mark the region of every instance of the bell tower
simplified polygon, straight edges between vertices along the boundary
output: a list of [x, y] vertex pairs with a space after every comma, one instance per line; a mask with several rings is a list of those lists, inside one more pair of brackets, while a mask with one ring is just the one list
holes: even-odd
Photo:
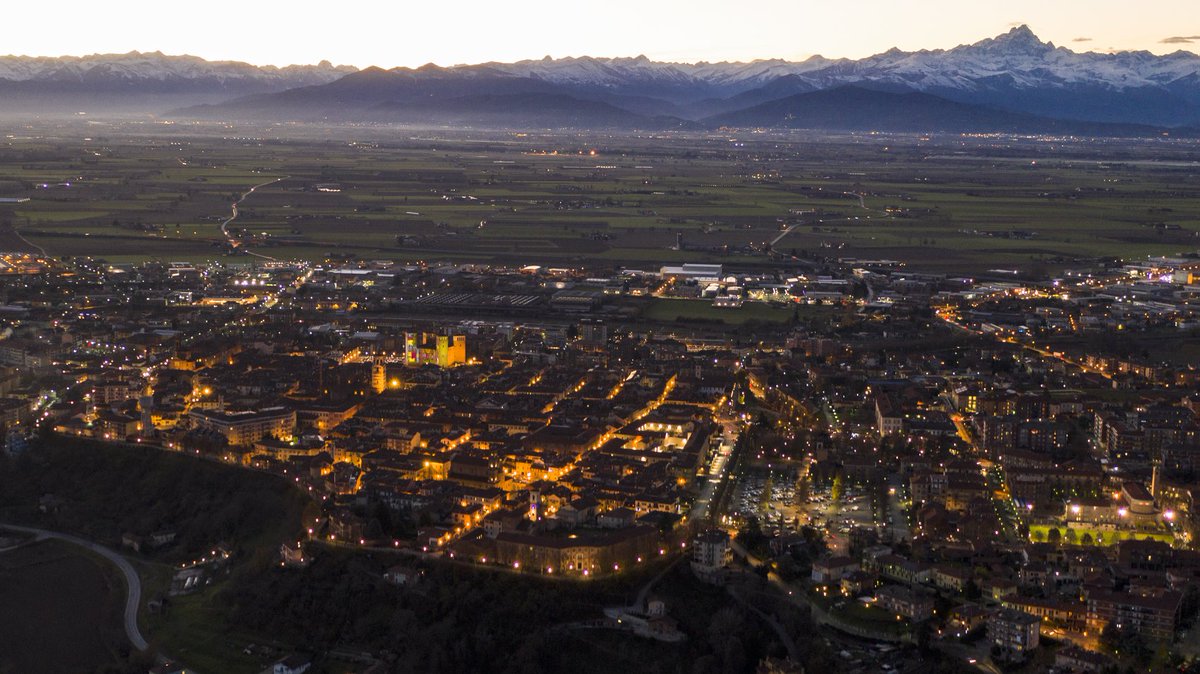
[[377, 355], [372, 362], [371, 371], [371, 388], [377, 394], [381, 394], [387, 389], [387, 374], [384, 359]]

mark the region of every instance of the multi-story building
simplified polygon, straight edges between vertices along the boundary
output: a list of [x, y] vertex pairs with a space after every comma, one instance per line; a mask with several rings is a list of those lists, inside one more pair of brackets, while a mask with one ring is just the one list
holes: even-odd
[[1099, 630], [1111, 623], [1120, 628], [1129, 628], [1150, 639], [1165, 640], [1171, 639], [1177, 626], [1182, 599], [1182, 593], [1171, 591], [1148, 592], [1144, 594], [1129, 592], [1117, 592], [1101, 590], [1091, 590], [1087, 596], [1087, 621], [1090, 628]]
[[729, 534], [725, 530], [713, 529], [702, 533], [696, 537], [693, 544], [691, 564], [694, 573], [703, 579], [710, 580], [717, 580], [720, 576], [721, 571], [729, 564], [732, 558], [732, 553]]
[[877, 430], [881, 437], [900, 433], [903, 429], [903, 417], [891, 396], [882, 393], [874, 399]]
[[729, 533], [715, 529], [704, 532], [696, 537], [693, 549], [692, 562], [710, 567], [722, 567], [728, 564], [731, 559], [731, 550]]
[[565, 575], [579, 577], [588, 577], [619, 571], [658, 554], [660, 549], [660, 534], [655, 527], [641, 525], [618, 530], [603, 531], [571, 535], [544, 535], [515, 532], [500, 532], [495, 539], [497, 562], [503, 565], [550, 575]]
[[269, 436], [281, 438], [290, 437], [296, 429], [296, 412], [286, 407], [272, 407], [263, 409], [232, 412], [201, 409], [192, 409], [189, 413], [189, 417], [196, 428], [210, 430], [223, 435], [231, 446], [250, 446], [256, 441]]
[[992, 644], [1011, 654], [1022, 656], [1036, 649], [1039, 645], [1041, 620], [1033, 615], [1012, 609], [1002, 608], [994, 613], [988, 621], [988, 631]]
[[876, 593], [876, 599], [879, 606], [916, 623], [932, 617], [935, 603], [933, 598], [915, 589], [896, 585], [891, 585], [880, 588]]
[[837, 582], [860, 568], [858, 562], [847, 556], [835, 556], [816, 561], [812, 565], [811, 577], [814, 582], [821, 583]]

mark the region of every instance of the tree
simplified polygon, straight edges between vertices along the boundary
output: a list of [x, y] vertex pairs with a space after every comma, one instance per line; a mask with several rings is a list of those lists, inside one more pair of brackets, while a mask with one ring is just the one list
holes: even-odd
[[754, 551], [766, 545], [766, 537], [763, 532], [758, 518], [753, 515], [747, 518], [746, 524], [738, 533], [735, 537], [738, 543], [750, 551]]
[[723, 671], [727, 674], [736, 674], [745, 670], [746, 664], [746, 658], [745, 649], [740, 638], [736, 636], [730, 636], [725, 643], [722, 655], [723, 665]]
[[728, 606], [717, 611], [710, 620], [707, 634], [710, 647], [717, 653], [723, 653], [726, 642], [731, 636], [742, 630], [745, 624], [744, 616], [738, 609], [731, 606]]
[[377, 540], [382, 537], [383, 531], [383, 527], [379, 519], [373, 518], [369, 520], [365, 533], [366, 538], [373, 540]]
[[717, 660], [714, 655], [704, 655], [693, 661], [692, 670], [692, 674], [717, 674], [718, 670]]
[[1100, 643], [1105, 649], [1114, 654], [1131, 658], [1136, 662], [1144, 664], [1148, 661], [1152, 653], [1139, 633], [1130, 627], [1119, 627], [1114, 623], [1110, 621], [1103, 628], [1100, 635]]
[[918, 648], [922, 655], [927, 655], [933, 651], [930, 647], [931, 633], [931, 628], [928, 621], [923, 621], [916, 626], [916, 631], [915, 638]]
[[1180, 608], [1181, 620], [1185, 625], [1189, 625], [1193, 624], [1197, 615], [1200, 610], [1200, 589], [1195, 585], [1188, 585], [1183, 594]]

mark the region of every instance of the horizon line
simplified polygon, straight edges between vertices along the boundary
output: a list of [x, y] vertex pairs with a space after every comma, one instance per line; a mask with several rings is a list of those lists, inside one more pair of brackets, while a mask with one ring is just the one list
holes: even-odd
[[1044, 41], [1024, 23], [1007, 31], [969, 43], [962, 43], [953, 47], [907, 51], [894, 47], [859, 58], [840, 56], [829, 57], [822, 54], [810, 54], [797, 59], [774, 56], [766, 56], [740, 60], [679, 60], [652, 58], [643, 53], [635, 55], [601, 56], [590, 54], [529, 57], [509, 61], [491, 60], [444, 65], [431, 61], [416, 65], [402, 65], [386, 66], [375, 64], [361, 65], [346, 63], [336, 63], [330, 58], [323, 58], [316, 62], [279, 64], [275, 63], [257, 63], [235, 58], [211, 58], [190, 53], [168, 53], [161, 49], [97, 52], [82, 54], [35, 55], [31, 54], [2, 54], [0, 59], [44, 59], [49, 60], [72, 59], [81, 60], [104, 57], [138, 55], [157, 55], [169, 58], [195, 58], [212, 64], [224, 63], [246, 65], [257, 68], [274, 68], [278, 69], [316, 67], [326, 64], [335, 69], [354, 68], [360, 71], [376, 68], [384, 70], [406, 69], [415, 70], [432, 66], [437, 68], [450, 69], [497, 64], [507, 65], [527, 62], [593, 59], [600, 60], [645, 60], [657, 64], [690, 66], [711, 65], [744, 65], [774, 61], [797, 64], [817, 59], [832, 61], [860, 61], [896, 51], [909, 54], [932, 53], [943, 53], [1021, 32], [1028, 32], [1042, 44], [1077, 54], [1111, 55], [1144, 52], [1159, 57], [1182, 53], [1200, 57], [1200, 50], [1186, 49], [1180, 46], [1171, 51], [1158, 54], [1145, 49], [1091, 50], [1077, 51], [1066, 45], [1057, 45], [1050, 41]]

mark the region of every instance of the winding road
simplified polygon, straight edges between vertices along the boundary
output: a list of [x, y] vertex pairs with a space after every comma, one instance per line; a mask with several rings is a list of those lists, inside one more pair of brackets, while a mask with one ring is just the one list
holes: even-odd
[[[230, 236], [227, 230], [228, 225], [239, 217], [239, 211], [238, 206], [255, 191], [260, 188], [285, 180], [291, 176], [284, 176], [252, 186], [245, 192], [231, 206], [231, 215], [221, 223], [220, 230], [223, 237], [235, 248], [239, 247], [240, 243]], [[245, 249], [246, 253], [254, 256], [273, 261], [277, 259]]]
[[141, 633], [138, 624], [138, 611], [140, 604], [142, 590], [140, 578], [136, 571], [126, 559], [111, 549], [72, 535], [40, 529], [8, 524], [0, 524], [0, 528], [34, 534], [37, 540], [54, 539], [61, 540], [87, 549], [105, 558], [117, 566], [124, 575], [127, 586], [127, 593], [124, 614], [124, 627], [129, 640], [134, 647], [140, 651], [149, 650], [149, 644]]
[[[237, 219], [239, 214], [238, 205], [258, 189], [287, 179], [291, 176], [283, 176], [251, 187], [238, 198], [231, 206], [231, 215], [221, 223], [220, 230], [223, 237], [236, 248], [240, 245], [228, 233], [227, 228], [230, 223]], [[30, 248], [37, 251], [43, 257], [49, 256], [44, 248], [30, 241], [14, 226], [12, 230], [13, 234]], [[277, 259], [272, 257], [245, 249], [246, 253], [254, 256], [273, 261]], [[180, 164], [187, 165], [180, 159]]]
[[42, 246], [35, 244], [30, 241], [14, 226], [12, 229], [13, 234], [24, 243], [31, 248], [36, 250], [42, 258], [48, 257], [46, 251]]
[[688, 554], [681, 554], [669, 564], [659, 573], [640, 588], [634, 603], [630, 608], [635, 611], [644, 611], [648, 610], [648, 600], [649, 594], [655, 584], [656, 584], [672, 569], [681, 561], [691, 556]]

